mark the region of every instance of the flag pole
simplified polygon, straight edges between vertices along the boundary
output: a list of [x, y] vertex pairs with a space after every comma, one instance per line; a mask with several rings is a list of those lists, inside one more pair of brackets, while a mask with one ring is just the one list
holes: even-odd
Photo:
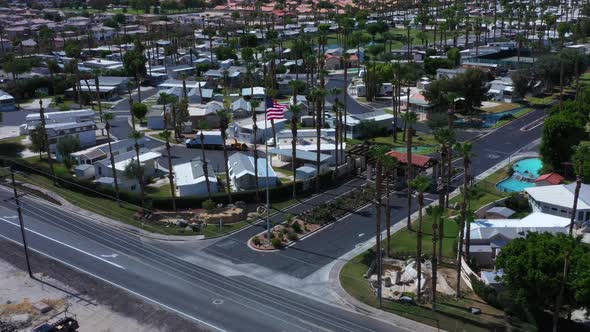
[[265, 125], [264, 142], [265, 146], [266, 178], [266, 215], [267, 235], [268, 241], [271, 242], [271, 238], [270, 217], [270, 210], [269, 187], [269, 172], [268, 147], [267, 141], [268, 123], [268, 119], [267, 117], [268, 113], [268, 109], [265, 108]]

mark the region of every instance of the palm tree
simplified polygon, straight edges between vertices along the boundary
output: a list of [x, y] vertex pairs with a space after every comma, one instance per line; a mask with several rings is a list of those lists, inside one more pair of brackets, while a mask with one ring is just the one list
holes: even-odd
[[406, 171], [407, 195], [407, 201], [408, 205], [407, 212], [407, 226], [408, 230], [411, 230], [411, 186], [410, 182], [413, 178], [412, 155], [412, 148], [413, 126], [417, 121], [417, 113], [410, 111], [403, 114], [402, 117], [407, 127], [406, 134], [407, 160]]
[[344, 93], [343, 98], [343, 106], [344, 116], [343, 114], [344, 121], [343, 130], [341, 130], [342, 134], [341, 145], [341, 150], [343, 150], [343, 143], [346, 139], [347, 121], [347, 116], [348, 94], [348, 78], [347, 74], [348, 68], [348, 63], [351, 55], [345, 52], [342, 57], [344, 70], [343, 93]]
[[321, 129], [323, 124], [322, 113], [322, 109], [323, 101], [325, 100], [326, 92], [323, 88], [313, 90], [316, 91], [316, 96], [315, 100], [316, 104], [315, 114], [316, 122], [316, 168], [317, 169], [316, 176], [316, 189], [319, 190], [320, 188], [320, 171], [321, 139]]
[[[467, 142], [460, 144], [456, 144], [456, 150], [463, 159], [464, 173], [464, 199], [466, 203], [467, 201], [466, 208], [470, 207], [469, 206], [469, 192], [468, 187], [470, 179], [469, 173], [470, 169], [471, 161], [474, 156], [472, 149], [472, 143]], [[466, 231], [465, 240], [467, 244], [465, 248], [465, 256], [467, 261], [469, 261], [470, 255], [469, 247], [470, 237], [470, 229], [469, 224], [466, 224]]]
[[[100, 96], [99, 85], [100, 87], [99, 80], [99, 73], [97, 69], [95, 72], [94, 70], [94, 79], [96, 96], [96, 100], [98, 108], [100, 122], [103, 123], [103, 117], [101, 100]], [[101, 134], [104, 135], [104, 129]], [[90, 89], [89, 88], [88, 93], [90, 93]]]
[[139, 172], [138, 179], [139, 184], [140, 188], [142, 212], [145, 212], [144, 207], [144, 202], [145, 196], [143, 178], [143, 170], [141, 166], [139, 157], [140, 153], [140, 147], [138, 141], [145, 136], [143, 133], [136, 130], [135, 118], [141, 122], [147, 114], [148, 110], [146, 105], [142, 103], [133, 103], [131, 96], [129, 99], [131, 113], [132, 125], [133, 130], [129, 134], [129, 138], [134, 139], [135, 143], [134, 145], [136, 153], [137, 159], [137, 172]]
[[[463, 157], [464, 168], [463, 191], [463, 200], [461, 208], [461, 216], [459, 230], [458, 252], [457, 259], [457, 277], [456, 296], [457, 298], [461, 297], [460, 289], [461, 279], [461, 270], [463, 255], [464, 241], [465, 229], [468, 222], [468, 218], [470, 218], [468, 210], [468, 197], [469, 173], [468, 171], [470, 163], [470, 157], [472, 156], [471, 147], [471, 143], [467, 142], [463, 143], [456, 143], [455, 148]], [[469, 243], [467, 243], [467, 247], [469, 247]]]
[[386, 197], [385, 215], [386, 219], [386, 256], [389, 257], [390, 256], [391, 236], [391, 216], [390, 193], [391, 195], [390, 186], [392, 183], [395, 187], [398, 168], [399, 168], [399, 160], [385, 153], [384, 159], [382, 161], [384, 170], [388, 177], [386, 181], [385, 195]]
[[370, 153], [374, 157], [376, 162], [375, 169], [375, 197], [376, 219], [376, 248], [377, 270], [377, 285], [378, 283], [377, 291], [379, 304], [381, 307], [382, 295], [381, 297], [382, 281], [381, 282], [382, 274], [382, 260], [381, 237], [381, 221], [382, 199], [383, 164], [388, 149], [384, 146], [376, 146], [371, 149]]
[[110, 122], [114, 119], [113, 113], [108, 112], [103, 115], [103, 119], [105, 122], [105, 127], [107, 135], [107, 141], [109, 150], [109, 154], [113, 177], [115, 189], [116, 198], [119, 205], [121, 204], [119, 190], [117, 174], [115, 170], [115, 157], [112, 151], [111, 138], [110, 132], [111, 126]]
[[[435, 129], [434, 134], [435, 139], [440, 145], [441, 160], [440, 161], [441, 167], [441, 171], [440, 178], [443, 179], [444, 187], [444, 193], [440, 196], [441, 200], [440, 201], [442, 206], [448, 207], [448, 199], [450, 184], [450, 177], [452, 172], [450, 168], [451, 166], [452, 157], [450, 152], [450, 148], [456, 143], [455, 133], [452, 129], [443, 127]], [[443, 232], [442, 228], [438, 231]]]
[[[302, 105], [297, 105], [296, 102], [290, 106], [291, 116], [291, 126], [292, 138], [291, 142], [292, 146], [292, 161], [293, 185], [292, 198], [295, 199], [296, 197], [296, 154], [297, 134], [297, 130], [298, 118], [300, 114], [302, 109]], [[317, 171], [319, 174], [319, 169]]]
[[437, 255], [437, 231], [438, 227], [437, 225], [437, 221], [440, 222], [441, 218], [444, 208], [440, 205], [436, 206], [431, 206], [427, 207], [426, 211], [428, 215], [432, 216], [433, 221], [432, 226], [432, 257], [431, 261], [432, 265], [432, 282], [431, 286], [432, 290], [432, 310], [436, 312], [436, 295], [437, 277], [438, 263], [440, 255], [440, 251]]
[[211, 200], [211, 189], [208, 171], [208, 163], [206, 158], [204, 141], [205, 139], [204, 131], [208, 126], [208, 122], [204, 120], [202, 120], [198, 123], [198, 127], [200, 130], [200, 136], [201, 154], [203, 171], [205, 178], [208, 196]]
[[422, 249], [422, 225], [423, 215], [422, 211], [424, 204], [424, 192], [426, 192], [431, 184], [430, 179], [424, 176], [418, 176], [413, 180], [411, 182], [411, 187], [416, 190], [418, 194], [419, 214], [418, 222], [417, 239], [417, 254], [416, 259], [417, 283], [417, 297], [419, 303], [421, 299], [421, 271]]
[[[143, 215], [145, 213], [144, 202], [145, 198], [144, 183], [143, 172], [143, 168], [140, 161], [140, 147], [138, 141], [144, 137], [144, 133], [140, 132], [136, 130], [132, 130], [129, 134], [129, 138], [133, 139], [136, 143], [134, 145], [136, 154], [137, 162], [135, 173], [132, 174], [137, 178], [140, 190], [140, 199], [141, 203], [142, 213]], [[114, 168], [112, 172], [117, 172]]]
[[[255, 188], [256, 202], [260, 201], [259, 191], [258, 174], [258, 161], [257, 138], [257, 130], [258, 132], [256, 112], [253, 104], [252, 106], [252, 116], [253, 126], [252, 130], [253, 138], [253, 150], [254, 164]], [[253, 95], [253, 85], [251, 85], [251, 95]]]
[[[166, 129], [158, 134], [160, 138], [164, 139], [166, 143], [165, 146], [167, 153], [168, 165], [168, 169], [169, 173], [168, 175], [172, 200], [173, 211], [176, 211], [176, 197], [174, 181], [174, 175], [171, 157], [171, 149], [170, 140], [172, 133], [167, 129]], [[167, 128], [167, 120], [168, 116], [165, 116], [165, 128]]]
[[223, 151], [225, 168], [226, 182], [226, 188], [228, 197], [228, 201], [230, 204], [232, 203], [231, 188], [230, 184], [231, 180], [229, 174], [229, 167], [228, 163], [229, 161], [227, 147], [225, 143], [227, 139], [227, 132], [229, 124], [231, 120], [231, 111], [227, 109], [222, 109], [216, 112], [219, 118], [220, 124], [220, 130], [222, 138], [223, 144]]

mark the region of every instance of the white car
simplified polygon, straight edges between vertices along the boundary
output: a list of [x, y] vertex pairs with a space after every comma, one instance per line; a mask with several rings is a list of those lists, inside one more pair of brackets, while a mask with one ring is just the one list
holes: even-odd
[[275, 142], [274, 138], [270, 137], [272, 138], [270, 138], [266, 141], [266, 145], [272, 147], [274, 147], [276, 143]]

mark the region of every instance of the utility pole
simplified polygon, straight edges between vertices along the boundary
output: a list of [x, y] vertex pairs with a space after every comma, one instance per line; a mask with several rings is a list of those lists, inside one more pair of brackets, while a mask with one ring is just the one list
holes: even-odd
[[30, 278], [34, 278], [32, 271], [28, 254], [28, 247], [23, 219], [22, 214], [20, 202], [17, 191], [14, 173], [12, 166], [10, 166], [11, 179], [13, 188], [14, 198], [16, 203], [21, 233], [24, 250], [27, 268]]

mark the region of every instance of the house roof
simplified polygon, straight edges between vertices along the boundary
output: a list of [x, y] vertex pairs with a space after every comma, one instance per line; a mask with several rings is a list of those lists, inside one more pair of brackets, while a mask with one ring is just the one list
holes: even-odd
[[[200, 183], [206, 181], [203, 168], [203, 163], [201, 159], [197, 159], [184, 163], [173, 166], [176, 181], [176, 185], [179, 186], [195, 184]], [[210, 163], [207, 164], [208, 173], [208, 177], [210, 182], [217, 182], [214, 171]]]
[[[539, 202], [544, 202], [553, 205], [564, 207], [571, 208], [573, 204], [574, 198], [575, 182], [567, 185], [555, 185], [525, 188], [525, 190], [530, 197]], [[590, 185], [582, 183], [577, 204], [577, 210], [590, 210]]]
[[[308, 151], [304, 151], [296, 148], [296, 159], [315, 162], [317, 161], [317, 153]], [[269, 149], [269, 153], [288, 157], [292, 157], [292, 149], [286, 149], [274, 148], [270, 150]], [[325, 161], [331, 158], [331, 156], [326, 154], [320, 154], [320, 163]]]
[[527, 232], [540, 232], [563, 233], [567, 232], [567, 226], [571, 223], [568, 218], [537, 212], [535, 212], [522, 219], [479, 219], [465, 227], [471, 227], [471, 240], [489, 240], [499, 237], [508, 240], [526, 236]]
[[[412, 165], [417, 166], [423, 168], [428, 167], [430, 163], [434, 162], [434, 159], [430, 157], [417, 154], [412, 154], [411, 161], [412, 161]], [[387, 154], [397, 159], [402, 163], [407, 164], [408, 160], [407, 153], [396, 151], [391, 151], [387, 153]]]
[[553, 185], [557, 185], [561, 183], [564, 179], [564, 177], [556, 173], [548, 173], [542, 175], [538, 177], [535, 181], [536, 182], [546, 181]]
[[493, 207], [486, 211], [486, 213], [494, 213], [502, 216], [506, 218], [508, 218], [516, 213], [515, 211], [509, 208], [505, 207]]
[[[231, 155], [228, 159], [228, 165], [235, 177], [238, 178], [248, 174], [253, 175], [255, 174], [254, 157], [239, 152]], [[258, 177], [267, 177], [266, 169], [268, 164], [268, 177], [277, 177], [270, 163], [266, 163], [264, 158], [258, 158], [257, 162], [258, 170]]]

